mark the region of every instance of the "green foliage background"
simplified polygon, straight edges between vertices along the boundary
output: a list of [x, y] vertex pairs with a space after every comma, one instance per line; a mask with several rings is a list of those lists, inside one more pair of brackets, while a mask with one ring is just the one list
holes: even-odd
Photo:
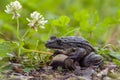
[[[109, 55], [116, 60], [112, 60], [117, 64], [120, 65], [119, 60], [117, 56], [119, 55], [120, 57], [120, 49], [119, 51], [120, 45], [120, 4], [120, 0], [19, 0], [23, 7], [22, 6], [20, 21], [20, 35], [22, 36], [27, 29], [29, 28], [27, 24], [26, 17], [29, 17], [30, 13], [34, 11], [37, 11], [44, 15], [45, 19], [49, 20], [48, 21], [48, 23], [44, 26], [47, 28], [43, 29], [38, 29], [38, 32], [35, 32], [35, 31], [31, 29], [28, 35], [26, 36], [22, 46], [26, 49], [42, 51], [46, 51], [47, 53], [47, 50], [44, 45], [47, 40], [48, 40], [50, 36], [55, 36], [59, 37], [64, 36], [81, 36], [88, 40], [98, 51], [99, 54], [101, 54], [105, 57]], [[5, 8], [5, 6], [10, 2], [15, 0], [0, 0], [0, 51], [0, 56], [4, 55], [4, 58], [9, 57], [6, 53], [8, 53], [14, 56], [17, 56], [14, 52], [18, 53], [17, 52], [16, 48], [18, 47], [17, 44], [18, 44], [16, 36], [16, 21], [11, 19], [11, 15], [7, 14], [4, 12]], [[24, 61], [20, 63], [22, 63], [29, 66], [32, 64], [33, 66], [37, 65], [41, 61], [46, 62], [46, 59], [48, 59], [47, 55], [43, 54], [30, 52], [26, 52], [23, 50], [20, 55], [25, 57]], [[5, 48], [6, 46], [11, 47], [9, 50]], [[27, 61], [31, 63], [27, 64]], [[112, 44], [110, 45], [108, 47], [108, 44]], [[5, 43], [7, 42], [8, 44]], [[36, 46], [37, 43], [37, 48]]]

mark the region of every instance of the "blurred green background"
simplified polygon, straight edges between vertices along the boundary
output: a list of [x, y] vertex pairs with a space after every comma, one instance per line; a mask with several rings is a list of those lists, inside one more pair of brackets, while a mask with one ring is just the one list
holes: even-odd
[[[96, 47], [100, 48], [106, 46], [107, 44], [111, 44], [112, 46], [112, 52], [118, 52], [110, 54], [115, 57], [114, 54], [119, 55], [120, 49], [119, 51], [120, 45], [120, 0], [19, 0], [19, 1], [22, 5], [22, 9], [20, 12], [21, 15], [20, 20], [20, 32], [21, 36], [23, 35], [25, 31], [29, 28], [27, 24], [29, 24], [28, 23], [26, 19], [30, 14], [31, 12], [36, 11], [40, 12], [48, 21], [49, 22], [45, 25], [45, 29], [38, 29], [38, 33], [33, 30], [31, 30], [27, 36], [25, 38], [24, 44], [23, 46], [28, 49], [35, 49], [36, 43], [37, 41], [38, 43], [37, 51], [38, 50], [42, 50], [46, 51], [47, 50], [44, 45], [44, 43], [48, 40], [50, 36], [55, 36], [59, 37], [64, 36], [81, 36], [88, 40], [94, 47]], [[10, 2], [15, 0], [0, 0], [0, 40], [11, 41], [16, 41], [16, 20], [12, 20], [11, 18], [12, 16], [4, 12], [5, 8], [5, 6]]]
[[[119, 40], [119, 36], [116, 35], [120, 35], [119, 30], [120, 12], [120, 7], [119, 0], [114, 1], [112, 0], [56, 0], [58, 1], [52, 0], [29, 0], [19, 0], [23, 7], [21, 11], [20, 24], [21, 32], [21, 36], [25, 29], [29, 28], [27, 25], [26, 17], [29, 17], [30, 13], [34, 11], [38, 11], [39, 12], [45, 16], [45, 18], [49, 20], [49, 22], [46, 26], [46, 29], [42, 30], [40, 29], [38, 33], [33, 33], [36, 37], [33, 38], [38, 39], [41, 41], [44, 42], [52, 35], [59, 36], [80, 35], [88, 39], [92, 44], [101, 43], [103, 43], [102, 44], [110, 41], [111, 37], [116, 36], [115, 38], [114, 44], [118, 42]], [[13, 35], [15, 34], [13, 30], [14, 26], [16, 26], [16, 21], [11, 19], [11, 15], [7, 14], [4, 12], [5, 8], [5, 6], [10, 2], [15, 0], [0, 0], [0, 31], [5, 34], [8, 38], [13, 39], [14, 39], [14, 37]], [[65, 16], [69, 17], [70, 21], [70, 22], [67, 23], [62, 25], [61, 23], [59, 24], [55, 23], [55, 20], [59, 20], [60, 16]]]

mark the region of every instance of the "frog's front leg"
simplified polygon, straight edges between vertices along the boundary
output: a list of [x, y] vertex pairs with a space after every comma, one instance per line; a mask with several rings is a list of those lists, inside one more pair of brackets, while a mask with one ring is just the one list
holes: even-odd
[[74, 70], [75, 75], [80, 76], [81, 75], [81, 71], [82, 67], [81, 69], [80, 65], [78, 61], [75, 61], [74, 64], [75, 69], [74, 67], [75, 72]]
[[73, 59], [75, 61], [80, 61], [87, 53], [85, 49], [83, 48], [77, 48], [74, 53], [75, 54], [69, 55], [69, 58]]

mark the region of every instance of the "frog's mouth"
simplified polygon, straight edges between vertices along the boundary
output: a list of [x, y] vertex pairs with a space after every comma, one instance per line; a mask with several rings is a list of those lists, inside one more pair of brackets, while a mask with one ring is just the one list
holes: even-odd
[[47, 48], [58, 50], [64, 49], [65, 48], [53, 46], [47, 46]]
[[45, 46], [50, 49], [65, 49], [61, 46], [54, 46], [56, 45], [52, 44], [48, 43], [50, 44], [46, 43]]

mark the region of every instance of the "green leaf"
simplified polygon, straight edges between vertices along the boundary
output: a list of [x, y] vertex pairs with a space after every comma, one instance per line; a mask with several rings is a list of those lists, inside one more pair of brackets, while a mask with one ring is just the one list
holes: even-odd
[[99, 16], [96, 10], [93, 15], [93, 24], [95, 24], [96, 25], [99, 21]]
[[7, 55], [7, 53], [9, 53], [13, 52], [14, 48], [15, 50], [16, 44], [15, 43], [9, 42], [4, 42], [0, 44], [0, 56], [2, 57], [6, 57]]
[[50, 23], [52, 23], [52, 26], [60, 26], [59, 20], [54, 20]]
[[59, 19], [55, 20], [52, 21], [52, 26], [58, 26], [63, 27], [67, 25], [70, 21], [70, 18], [66, 16], [61, 16]]
[[29, 71], [33, 68], [27, 68], [23, 69], [25, 72], [31, 72]]
[[88, 10], [83, 10], [79, 12], [75, 12], [74, 15], [74, 19], [81, 22], [82, 21], [87, 21], [89, 19], [90, 15], [88, 14]]
[[120, 66], [120, 61], [115, 59], [113, 59], [113, 61], [116, 65]]
[[70, 22], [70, 18], [66, 16], [61, 16], [59, 20], [61, 25], [64, 26], [65, 26]]
[[120, 60], [120, 54], [116, 52], [110, 52], [109, 55], [115, 58]]
[[3, 43], [5, 40], [4, 39], [0, 39], [0, 43]]
[[120, 19], [120, 10], [118, 10], [118, 12], [116, 13], [116, 17], [119, 21]]

